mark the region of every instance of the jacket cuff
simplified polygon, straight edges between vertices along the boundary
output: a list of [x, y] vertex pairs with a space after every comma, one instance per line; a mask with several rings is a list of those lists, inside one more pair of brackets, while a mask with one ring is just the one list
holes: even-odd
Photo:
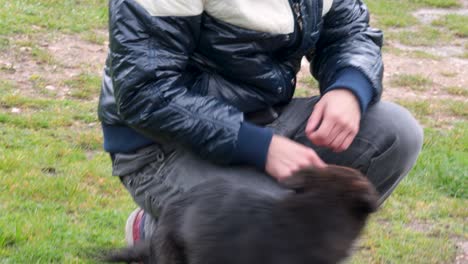
[[273, 131], [271, 129], [257, 126], [252, 124], [248, 122], [242, 122], [238, 135], [237, 144], [236, 148], [234, 150], [232, 163], [239, 164], [247, 164], [252, 165], [259, 169], [263, 171], [265, 170], [266, 160], [270, 143], [273, 135]]
[[361, 111], [363, 113], [365, 112], [374, 95], [372, 86], [371, 82], [367, 79], [363, 73], [358, 70], [354, 68], [346, 68], [339, 71], [336, 75], [337, 76], [334, 82], [328, 87], [324, 90], [323, 94], [332, 90], [339, 89], [346, 89], [350, 91], [355, 95], [359, 102]]

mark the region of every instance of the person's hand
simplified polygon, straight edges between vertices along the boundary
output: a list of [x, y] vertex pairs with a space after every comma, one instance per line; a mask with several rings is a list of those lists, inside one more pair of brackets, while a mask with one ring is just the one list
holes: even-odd
[[312, 149], [310, 148], [295, 142], [285, 137], [274, 135], [270, 144], [267, 156], [266, 167], [266, 172], [277, 180], [280, 180], [290, 176], [295, 172], [311, 166], [320, 167], [325, 167], [326, 165]]
[[308, 121], [305, 133], [313, 144], [329, 148], [336, 152], [341, 152], [345, 150], [350, 146], [358, 132], [361, 115], [359, 103], [357, 99], [352, 92], [344, 89], [337, 89], [326, 93], [315, 106], [313, 111]]

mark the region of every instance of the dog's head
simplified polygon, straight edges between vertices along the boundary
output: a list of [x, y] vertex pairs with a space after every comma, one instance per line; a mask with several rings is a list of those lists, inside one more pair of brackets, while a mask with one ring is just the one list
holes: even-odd
[[374, 188], [364, 175], [358, 171], [350, 168], [330, 165], [323, 169], [309, 168], [299, 172], [281, 182], [284, 186], [295, 191], [282, 201], [282, 206], [289, 213], [285, 222], [293, 226], [298, 226], [298, 230], [294, 239], [302, 244], [301, 251], [295, 254], [310, 263], [337, 263], [347, 256], [352, 244], [359, 235], [364, 227], [369, 214], [377, 210], [378, 195]]
[[378, 196], [376, 190], [366, 177], [359, 171], [351, 168], [333, 165], [330, 165], [324, 168], [307, 168], [296, 173], [292, 176], [285, 179], [281, 182], [285, 187], [295, 190], [298, 195], [308, 196], [312, 196], [329, 199], [336, 203], [345, 204], [356, 213], [365, 216], [377, 210], [378, 204], [377, 205]]

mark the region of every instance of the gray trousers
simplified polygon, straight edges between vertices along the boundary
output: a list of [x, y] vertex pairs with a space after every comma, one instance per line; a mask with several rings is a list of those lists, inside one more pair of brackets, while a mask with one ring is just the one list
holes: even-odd
[[[272, 128], [276, 134], [282, 135], [313, 148], [326, 163], [347, 166], [358, 169], [364, 173], [374, 185], [380, 194], [380, 204], [385, 200], [414, 165], [422, 146], [423, 136], [422, 128], [407, 110], [395, 104], [387, 102], [380, 102], [370, 107], [362, 117], [359, 132], [350, 147], [344, 152], [336, 153], [326, 148], [314, 146], [306, 137], [304, 132], [307, 121], [318, 98], [295, 98], [289, 105], [284, 108], [280, 116], [268, 126]], [[202, 159], [186, 149], [168, 144], [162, 145], [154, 144], [130, 154], [115, 154], [113, 162], [113, 174], [120, 177], [123, 183], [137, 204], [156, 218], [158, 214], [171, 199], [175, 199], [186, 190], [196, 185], [214, 178], [223, 178], [236, 184], [249, 186], [261, 191], [279, 194], [286, 191], [271, 177], [262, 172], [247, 166], [221, 166]]]

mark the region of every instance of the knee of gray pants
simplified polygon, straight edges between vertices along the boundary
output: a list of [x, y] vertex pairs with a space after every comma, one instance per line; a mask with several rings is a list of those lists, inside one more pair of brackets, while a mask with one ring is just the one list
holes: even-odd
[[369, 109], [367, 115], [371, 116], [370, 119], [379, 119], [374, 121], [375, 126], [368, 129], [375, 129], [372, 134], [379, 138], [378, 142], [381, 146], [376, 146], [378, 150], [371, 159], [367, 174], [370, 180], [375, 184], [377, 189], [381, 195], [380, 204], [386, 199], [398, 184], [408, 173], [414, 165], [421, 150], [423, 142], [423, 129], [408, 110], [396, 104], [388, 102], [380, 102]]

